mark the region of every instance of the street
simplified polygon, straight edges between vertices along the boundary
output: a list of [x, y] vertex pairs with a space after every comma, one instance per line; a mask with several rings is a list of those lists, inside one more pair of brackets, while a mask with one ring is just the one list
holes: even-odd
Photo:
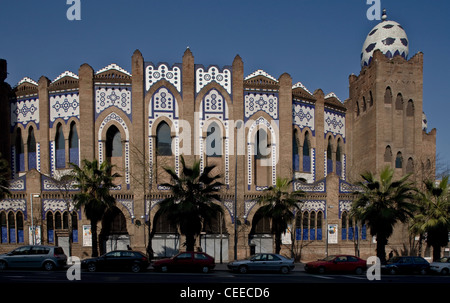
[[65, 270], [50, 272], [35, 270], [6, 270], [0, 272], [0, 284], [4, 289], [29, 290], [21, 295], [30, 295], [39, 292], [44, 288], [47, 292], [51, 289], [68, 293], [84, 292], [89, 291], [90, 294], [103, 299], [108, 297], [117, 301], [120, 296], [133, 294], [138, 296], [151, 295], [156, 293], [165, 295], [167, 302], [203, 301], [216, 302], [250, 302], [258, 298], [258, 302], [274, 302], [281, 297], [289, 297], [294, 294], [317, 292], [321, 297], [328, 296], [333, 296], [357, 290], [369, 294], [371, 298], [379, 296], [398, 296], [403, 299], [408, 296], [412, 296], [417, 292], [432, 293], [443, 289], [450, 284], [450, 276], [434, 275], [381, 275], [381, 281], [369, 281], [365, 275], [341, 274], [308, 274], [301, 267], [288, 274], [272, 273], [255, 273], [241, 274], [228, 271], [224, 265], [220, 265], [213, 271], [207, 274], [199, 273], [163, 273], [155, 272], [150, 268], [146, 271], [141, 273], [121, 272], [100, 272], [90, 273], [82, 270], [79, 281], [71, 281], [67, 279]]

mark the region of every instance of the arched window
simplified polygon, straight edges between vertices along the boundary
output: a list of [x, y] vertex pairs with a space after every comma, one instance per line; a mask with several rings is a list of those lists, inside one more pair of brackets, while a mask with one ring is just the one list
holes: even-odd
[[8, 233], [7, 220], [6, 213], [2, 211], [1, 213], [0, 211], [0, 217], [1, 235], [1, 243], [7, 243], [8, 241]]
[[369, 93], [369, 106], [373, 106], [373, 101], [374, 103], [372, 92], [371, 90]]
[[403, 110], [403, 98], [400, 92], [397, 96], [395, 105], [395, 109], [398, 110]]
[[362, 106], [364, 113], [366, 111], [367, 107], [367, 105], [365, 97], [363, 95], [363, 102]]
[[333, 165], [332, 152], [331, 135], [328, 139], [327, 150], [327, 173], [329, 173], [333, 171]]
[[414, 104], [413, 100], [409, 100], [407, 104], [406, 113], [406, 115], [410, 117], [414, 116]]
[[28, 155], [28, 170], [35, 169], [36, 169], [37, 165], [36, 158], [36, 142], [34, 134], [34, 130], [33, 127], [30, 127], [28, 133], [27, 147]]
[[24, 145], [23, 143], [21, 129], [17, 127], [15, 142], [15, 166], [16, 172], [20, 172], [25, 171], [24, 162]]
[[306, 172], [311, 172], [311, 150], [310, 139], [310, 135], [308, 131], [306, 131], [305, 134], [303, 145], [303, 171]]
[[336, 174], [339, 176], [343, 175], [342, 174], [342, 157], [343, 159], [342, 150], [342, 142], [341, 138], [338, 138], [337, 144], [336, 155]]
[[414, 171], [414, 162], [412, 158], [410, 157], [407, 162], [406, 167], [406, 173], [413, 173]]
[[309, 240], [316, 240], [315, 231], [316, 231], [315, 226], [316, 228], [316, 214], [313, 210], [310, 214], [310, 218], [309, 229], [310, 235]]
[[398, 152], [396, 158], [395, 164], [395, 168], [402, 168], [403, 166], [403, 160], [402, 153], [400, 152]]
[[384, 162], [386, 162], [391, 163], [392, 161], [392, 151], [390, 146], [388, 145], [385, 150], [384, 157]]
[[66, 161], [65, 158], [65, 138], [63, 133], [62, 126], [61, 124], [58, 124], [56, 130], [55, 144], [56, 152], [56, 168], [65, 168]]
[[79, 165], [79, 139], [75, 122], [72, 122], [70, 127], [69, 142], [69, 161], [74, 164]]
[[116, 157], [121, 157], [122, 155], [122, 144], [121, 135], [119, 129], [115, 126], [113, 125], [108, 128], [106, 135], [106, 156], [107, 158]]
[[55, 224], [55, 230], [59, 230], [62, 229], [62, 217], [60, 212], [58, 212], [60, 211], [56, 212], [54, 216]]
[[16, 219], [17, 237], [17, 243], [24, 243], [24, 220], [22, 212], [18, 212], [16, 215]]
[[76, 212], [77, 211], [73, 211], [71, 215], [72, 223], [71, 221], [72, 227], [72, 241], [75, 243], [79, 242], [78, 241], [78, 216]]
[[387, 104], [392, 104], [392, 95], [391, 88], [389, 87], [387, 87], [385, 92], [384, 99], [384, 103]]
[[267, 132], [263, 129], [259, 129], [256, 134], [255, 143], [256, 141], [255, 153], [255, 157], [258, 159], [264, 158], [268, 156], [270, 152], [268, 148], [268, 139]]
[[159, 156], [171, 156], [172, 154], [172, 144], [171, 131], [169, 125], [165, 122], [163, 121], [158, 125], [157, 130], [157, 144], [156, 149], [158, 157]]
[[216, 122], [212, 122], [208, 127], [207, 131], [206, 146], [206, 155], [212, 157], [218, 157], [222, 156], [222, 138], [220, 129]]
[[302, 215], [302, 233], [303, 235], [302, 240], [308, 240], [309, 231], [309, 225], [308, 227], [309, 221], [309, 214], [306, 210]]
[[356, 105], [356, 115], [359, 116], [360, 114], [360, 110], [359, 103], [357, 100]]
[[348, 232], [347, 225], [347, 212], [343, 211], [341, 215], [341, 236], [342, 240], [346, 240], [347, 238], [347, 230]]
[[13, 212], [11, 210], [8, 214], [8, 220], [9, 238], [9, 243], [16, 243], [16, 235], [15, 220], [15, 216]]
[[62, 223], [63, 221], [62, 228], [66, 230], [67, 230], [69, 225], [69, 216], [68, 211], [65, 211], [63, 214]]
[[317, 240], [322, 240], [322, 235], [323, 217], [323, 212], [319, 211], [317, 214], [316, 226], [317, 232]]
[[48, 212], [46, 217], [47, 221], [47, 230], [48, 242], [50, 243], [54, 243], [54, 227], [53, 214], [52, 212]]

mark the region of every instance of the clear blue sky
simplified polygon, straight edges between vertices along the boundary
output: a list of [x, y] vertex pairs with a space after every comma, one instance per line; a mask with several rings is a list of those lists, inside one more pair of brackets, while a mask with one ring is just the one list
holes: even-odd
[[[192, 50], [196, 63], [203, 64], [231, 65], [237, 53], [243, 58], [246, 76], [259, 68], [278, 78], [284, 71], [291, 75], [294, 83], [300, 81], [311, 91], [321, 88], [325, 93], [335, 92], [342, 101], [348, 98], [348, 75], [360, 73], [360, 52], [366, 36], [379, 21], [369, 21], [366, 17], [366, 12], [370, 7], [365, 0], [282, 0], [276, 1], [258, 0], [167, 0], [163, 1], [141, 0], [81, 0], [81, 21], [69, 21], [65, 15], [70, 6], [63, 0], [0, 0], [0, 26], [1, 30], [0, 57], [8, 60], [9, 75], [7, 81], [13, 86], [24, 77], [28, 76], [36, 81], [43, 75], [52, 80], [67, 69], [77, 74], [81, 64], [88, 63], [96, 71], [114, 62], [131, 72], [131, 57], [135, 49], [142, 51], [145, 61], [179, 63], [187, 46]], [[424, 110], [427, 116], [429, 129], [438, 128], [437, 153], [444, 165], [450, 165], [450, 136], [447, 132], [449, 123], [450, 99], [450, 1], [438, 0], [381, 0], [381, 7], [388, 9], [388, 18], [398, 22], [405, 28], [410, 44], [410, 57], [420, 51], [424, 53]]]

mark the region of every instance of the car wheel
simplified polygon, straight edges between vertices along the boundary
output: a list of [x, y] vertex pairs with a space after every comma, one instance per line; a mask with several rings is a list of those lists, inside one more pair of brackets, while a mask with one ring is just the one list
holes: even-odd
[[138, 264], [134, 264], [131, 266], [131, 270], [133, 273], [137, 273], [141, 271], [141, 266]]
[[55, 268], [55, 264], [52, 262], [48, 261], [43, 264], [43, 268], [47, 271], [53, 271]]
[[363, 273], [363, 269], [361, 267], [357, 267], [359, 268], [356, 268], [355, 273], [357, 275], [361, 275]]
[[97, 271], [97, 267], [95, 263], [91, 262], [92, 263], [88, 263], [87, 268], [89, 272], [93, 272]]
[[324, 274], [326, 270], [325, 267], [322, 266], [318, 268], [318, 273], [320, 274]]
[[202, 269], [202, 273], [208, 273], [209, 271], [209, 267], [207, 266], [203, 266]]
[[4, 270], [7, 269], [7, 263], [4, 261], [0, 261], [0, 270]]
[[[441, 274], [444, 275], [448, 275], [449, 273], [449, 269], [448, 268], [444, 268], [441, 270]], [[0, 264], [0, 268], [1, 270], [1, 266]]]
[[165, 266], [163, 266], [160, 268], [161, 272], [165, 272], [163, 273], [168, 272], [168, 267], [164, 265]]
[[248, 272], [248, 267], [244, 265], [240, 265], [238, 269], [239, 273], [244, 274]]
[[280, 271], [282, 274], [286, 274], [289, 273], [289, 268], [285, 266], [281, 267]]

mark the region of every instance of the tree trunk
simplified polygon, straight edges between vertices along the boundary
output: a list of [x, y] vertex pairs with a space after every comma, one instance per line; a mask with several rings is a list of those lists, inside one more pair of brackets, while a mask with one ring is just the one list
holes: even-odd
[[92, 257], [98, 257], [98, 244], [97, 225], [97, 220], [91, 220], [91, 226], [92, 244]]
[[441, 247], [438, 245], [434, 245], [432, 246], [433, 248], [433, 262], [438, 262], [440, 259], [440, 255]]
[[275, 237], [275, 253], [278, 254], [280, 253], [281, 249], [281, 232], [276, 232]]
[[386, 257], [385, 246], [387, 242], [388, 241], [381, 236], [382, 235], [377, 234], [377, 256], [380, 260], [381, 264], [385, 263], [386, 261]]
[[195, 251], [195, 236], [192, 234], [186, 234], [186, 250], [189, 251]]

